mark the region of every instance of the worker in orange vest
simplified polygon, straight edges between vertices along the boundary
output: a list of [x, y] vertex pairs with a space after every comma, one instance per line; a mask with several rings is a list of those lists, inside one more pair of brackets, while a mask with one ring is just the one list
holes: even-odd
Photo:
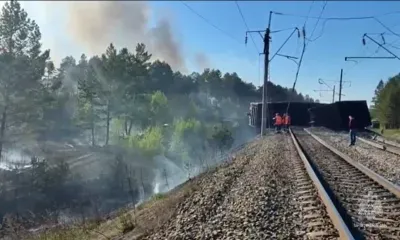
[[273, 119], [275, 122], [276, 132], [279, 133], [281, 129], [282, 121], [282, 117], [278, 114], [280, 113], [276, 113], [274, 118]]
[[282, 125], [283, 131], [286, 131], [286, 118], [287, 116], [285, 112], [282, 116]]
[[289, 114], [285, 114], [285, 123], [284, 121], [286, 131], [288, 131], [291, 123], [291, 116], [290, 118]]

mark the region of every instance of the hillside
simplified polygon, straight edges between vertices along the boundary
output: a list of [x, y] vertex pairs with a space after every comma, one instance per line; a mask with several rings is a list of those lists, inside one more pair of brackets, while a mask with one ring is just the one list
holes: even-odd
[[[235, 154], [231, 155], [229, 161], [216, 168], [208, 171], [177, 187], [169, 193], [156, 195], [152, 199], [135, 209], [129, 209], [124, 214], [101, 223], [95, 227], [91, 226], [86, 234], [81, 228], [64, 229], [59, 233], [64, 237], [56, 239], [97, 239], [101, 238], [116, 239], [143, 239], [210, 238], [214, 237], [240, 239], [248, 237], [267, 238], [292, 238], [301, 237], [297, 230], [302, 227], [292, 223], [301, 221], [295, 213], [301, 211], [299, 205], [292, 201], [295, 197], [295, 180], [294, 167], [298, 157], [291, 142], [283, 136], [277, 135], [254, 141]], [[284, 155], [279, 151], [285, 148]], [[281, 161], [282, 157], [288, 161]], [[51, 234], [54, 230], [47, 233]]]

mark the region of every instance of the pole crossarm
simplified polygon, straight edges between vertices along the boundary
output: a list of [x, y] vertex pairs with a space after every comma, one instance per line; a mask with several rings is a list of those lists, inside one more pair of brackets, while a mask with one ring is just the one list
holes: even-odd
[[284, 57], [290, 59], [299, 59], [297, 57], [286, 55], [277, 53], [276, 55], [279, 56]]
[[363, 36], [362, 41], [363, 45], [366, 45], [366, 41], [365, 39], [367, 38], [376, 44], [381, 48], [383, 49], [395, 58], [399, 60], [400, 60], [400, 58], [395, 54], [389, 50], [384, 46], [371, 37], [366, 33]]
[[345, 61], [352, 61], [352, 59], [396, 59], [396, 57], [391, 57], [387, 56], [389, 57], [345, 57]]

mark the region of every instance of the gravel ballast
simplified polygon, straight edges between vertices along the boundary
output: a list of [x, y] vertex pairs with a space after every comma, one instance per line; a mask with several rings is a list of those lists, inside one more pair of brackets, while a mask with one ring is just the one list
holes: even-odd
[[362, 164], [373, 171], [384, 177], [388, 180], [397, 185], [400, 185], [400, 156], [378, 149], [372, 146], [361, 141], [357, 141], [355, 146], [349, 147], [348, 135], [344, 133], [338, 133], [324, 129], [318, 128], [310, 128], [311, 132], [315, 134], [322, 139], [332, 146], [336, 148], [342, 152], [348, 155], [354, 160]]
[[143, 239], [305, 239], [308, 230], [302, 218], [301, 209], [296, 197], [296, 176], [293, 162], [299, 160], [295, 154], [293, 146], [288, 135], [275, 135], [257, 141], [245, 150], [238, 154], [229, 166], [221, 168], [214, 173], [204, 177], [199, 185], [199, 189], [179, 204], [173, 217], [159, 228], [148, 234]]

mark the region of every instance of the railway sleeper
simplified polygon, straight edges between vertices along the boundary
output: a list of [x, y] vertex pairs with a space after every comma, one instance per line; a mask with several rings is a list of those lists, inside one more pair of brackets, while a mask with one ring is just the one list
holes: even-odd
[[[400, 239], [400, 207], [400, 200], [395, 193], [390, 192], [386, 188], [392, 191], [396, 187], [392, 187], [383, 181], [375, 182], [380, 176], [376, 176], [363, 166], [353, 165], [348, 156], [329, 146], [321, 146], [326, 144], [317, 139], [313, 140], [313, 136], [302, 134], [298, 134], [299, 139], [303, 148], [309, 155], [315, 168], [319, 169], [319, 173], [343, 207], [348, 213], [349, 219], [357, 234], [361, 234], [367, 239]], [[310, 214], [303, 217], [306, 219], [311, 219], [316, 218], [316, 214]], [[358, 170], [363, 167], [368, 174], [364, 174], [364, 170]], [[322, 143], [320, 148], [316, 142]]]

